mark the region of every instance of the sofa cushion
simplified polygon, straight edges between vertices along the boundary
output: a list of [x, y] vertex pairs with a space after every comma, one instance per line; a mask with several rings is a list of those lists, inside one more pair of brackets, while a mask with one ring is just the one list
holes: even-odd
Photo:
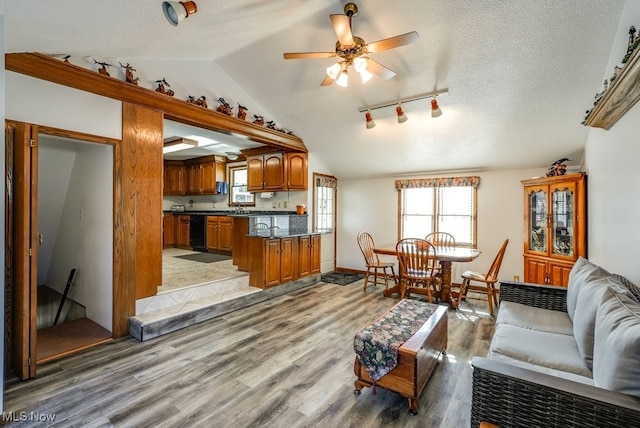
[[620, 281], [631, 293], [634, 297], [636, 301], [640, 303], [640, 287], [639, 287], [630, 281], [625, 277], [619, 274], [610, 274], [614, 277]]
[[583, 257], [579, 257], [569, 273], [567, 295], [567, 313], [573, 322], [573, 319], [579, 293], [588, 280], [604, 276], [602, 271], [599, 267]]
[[596, 386], [635, 396], [640, 397], [640, 305], [627, 295], [617, 293], [609, 288], [606, 292], [608, 296], [598, 309], [596, 318], [595, 331], [593, 377]]
[[548, 332], [569, 335], [573, 336], [573, 326], [571, 320], [566, 312], [552, 310], [530, 306], [519, 303], [507, 301], [502, 301], [500, 305], [496, 321], [496, 325], [501, 324], [508, 324], [518, 327]]
[[546, 332], [513, 326], [508, 324], [498, 324], [496, 328], [489, 350], [488, 358], [492, 359], [504, 356], [548, 368], [572, 373], [591, 378], [592, 374], [585, 364], [573, 337], [565, 334]]
[[556, 377], [581, 383], [594, 386], [594, 382], [592, 378], [564, 371], [533, 364], [509, 357], [504, 355], [494, 354], [491, 360], [502, 362], [510, 365], [535, 371]]
[[621, 284], [617, 279], [601, 268], [597, 268], [603, 273], [601, 277], [592, 274], [587, 278], [587, 282], [583, 284], [577, 298], [576, 306], [573, 318], [573, 333], [579, 350], [584, 359], [586, 364], [589, 369], [593, 368], [594, 335], [597, 309], [602, 304], [605, 299], [612, 298], [610, 293], [607, 292], [609, 287], [616, 292], [632, 296], [628, 289]]

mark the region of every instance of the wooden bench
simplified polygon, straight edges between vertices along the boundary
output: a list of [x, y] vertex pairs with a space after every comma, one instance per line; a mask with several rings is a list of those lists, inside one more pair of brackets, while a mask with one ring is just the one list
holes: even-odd
[[[439, 306], [427, 321], [407, 340], [398, 348], [398, 364], [394, 369], [375, 382], [375, 387], [380, 387], [397, 393], [407, 398], [409, 402], [409, 409], [412, 414], [417, 414], [419, 397], [435, 366], [441, 353], [446, 355], [448, 321], [447, 316], [447, 307]], [[355, 382], [355, 394], [360, 395], [362, 387], [372, 387], [374, 383], [356, 355], [354, 367], [354, 371], [358, 379]], [[387, 312], [395, 310], [395, 306]]]

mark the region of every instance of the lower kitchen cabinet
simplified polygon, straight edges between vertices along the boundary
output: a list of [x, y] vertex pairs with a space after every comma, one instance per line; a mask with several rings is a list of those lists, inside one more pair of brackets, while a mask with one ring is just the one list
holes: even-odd
[[320, 235], [311, 235], [307, 236], [299, 236], [298, 277], [300, 278], [320, 273]]
[[176, 247], [186, 249], [191, 249], [190, 242], [190, 215], [180, 215], [177, 217], [176, 232]]
[[214, 251], [231, 252], [233, 245], [233, 221], [231, 217], [227, 216], [207, 216], [206, 231], [206, 246], [208, 251]]
[[170, 214], [163, 216], [163, 248], [170, 248], [175, 246], [175, 216]]
[[261, 288], [268, 288], [292, 281], [315, 274], [320, 273], [320, 235], [303, 235], [290, 237], [274, 238], [250, 237], [248, 243], [249, 285]]

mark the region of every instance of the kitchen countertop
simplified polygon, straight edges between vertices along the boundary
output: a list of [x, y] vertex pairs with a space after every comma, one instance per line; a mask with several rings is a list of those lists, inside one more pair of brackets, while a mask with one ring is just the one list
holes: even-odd
[[307, 216], [307, 214], [297, 214], [296, 211], [250, 211], [242, 212], [219, 210], [195, 211], [174, 212], [170, 210], [164, 210], [163, 213], [165, 214], [188, 215], [201, 215], [224, 216], [244, 217], [263, 216]]
[[247, 237], [266, 238], [272, 239], [275, 238], [282, 238], [299, 236], [310, 235], [318, 235], [323, 232], [313, 232], [306, 229], [273, 229], [259, 230], [251, 232], [246, 235]]

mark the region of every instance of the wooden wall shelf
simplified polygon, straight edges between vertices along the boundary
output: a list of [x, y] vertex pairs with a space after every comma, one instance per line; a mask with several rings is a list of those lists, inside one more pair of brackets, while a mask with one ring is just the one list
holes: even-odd
[[608, 131], [640, 98], [640, 48], [637, 48], [633, 53], [618, 75], [610, 85], [607, 91], [594, 107], [590, 114], [583, 123], [588, 126], [601, 128]]
[[11, 71], [103, 96], [161, 111], [167, 119], [255, 141], [280, 150], [307, 152], [307, 148], [299, 137], [291, 135], [220, 113], [214, 110], [205, 108], [159, 93], [154, 90], [134, 85], [122, 80], [108, 76], [38, 53], [5, 53], [5, 69]]

